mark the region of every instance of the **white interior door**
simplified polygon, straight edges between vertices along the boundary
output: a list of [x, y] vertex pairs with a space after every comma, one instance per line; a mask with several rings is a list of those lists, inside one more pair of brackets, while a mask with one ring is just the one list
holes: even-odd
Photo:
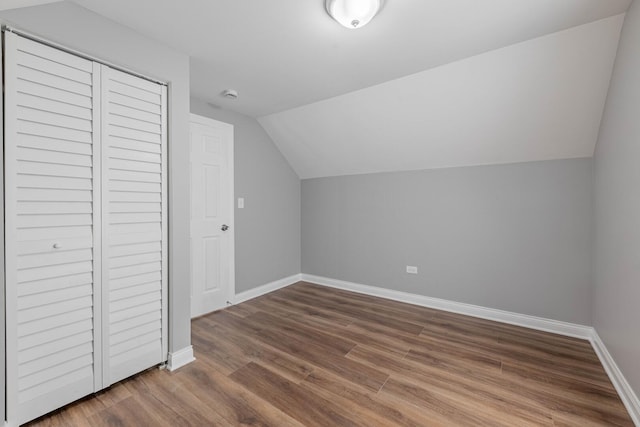
[[190, 126], [191, 173], [191, 313], [193, 318], [224, 307], [231, 301], [234, 290], [234, 240], [233, 217], [234, 212], [233, 197], [233, 127], [234, 126], [192, 114]]

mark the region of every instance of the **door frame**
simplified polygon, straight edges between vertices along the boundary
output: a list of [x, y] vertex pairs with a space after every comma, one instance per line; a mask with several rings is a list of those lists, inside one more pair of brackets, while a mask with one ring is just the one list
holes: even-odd
[[[1, 225], [0, 230], [0, 284], [2, 291], [0, 291], [0, 378], [5, 386], [0, 387], [0, 409], [1, 420], [6, 420], [6, 377], [5, 375], [6, 361], [5, 357], [6, 353], [5, 320], [6, 313], [5, 308], [5, 256], [4, 195], [4, 90], [0, 98], [0, 199], [2, 202], [2, 207], [0, 210], [0, 221]], [[4, 64], [3, 60], [4, 50], [4, 30], [0, 34], [0, 64]], [[4, 67], [0, 65], [0, 82], [4, 82]]]
[[[229, 302], [235, 303], [235, 176], [234, 157], [235, 145], [234, 126], [228, 123], [192, 113], [190, 113], [189, 122], [209, 127], [221, 128], [226, 131], [226, 138], [228, 138], [229, 148], [227, 151], [227, 159], [229, 175], [229, 184], [228, 201], [230, 208], [229, 250], [229, 279], [228, 288]], [[192, 190], [191, 173], [191, 161], [189, 173], [190, 177], [189, 192], [189, 198], [190, 202], [189, 207], [191, 213], [191, 194]], [[189, 267], [189, 290], [191, 293], [192, 285], [192, 266]]]

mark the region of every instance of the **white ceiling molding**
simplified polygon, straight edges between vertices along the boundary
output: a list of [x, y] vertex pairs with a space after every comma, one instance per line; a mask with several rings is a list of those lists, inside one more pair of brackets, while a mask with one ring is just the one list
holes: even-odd
[[[622, 13], [627, 10], [631, 0], [458, 0], [424, 1], [389, 0], [370, 24], [356, 32], [340, 26], [325, 12], [325, 0], [232, 0], [73, 0], [79, 4], [191, 56], [191, 89], [194, 96], [226, 108], [257, 117], [293, 108], [379, 84], [475, 55]], [[221, 96], [222, 90], [235, 88], [242, 96], [233, 102]]]
[[260, 122], [301, 178], [505, 163], [592, 156], [596, 141], [624, 16], [619, 15], [500, 49], [344, 95], [260, 118]]
[[51, 3], [58, 2], [62, 0], [3, 0], [0, 3], [0, 11], [35, 6]]

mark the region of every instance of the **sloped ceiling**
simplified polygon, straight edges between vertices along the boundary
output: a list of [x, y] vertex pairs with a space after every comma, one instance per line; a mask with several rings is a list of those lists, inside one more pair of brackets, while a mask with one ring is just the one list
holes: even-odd
[[8, 10], [34, 6], [52, 3], [60, 1], [61, 0], [0, 0], [0, 11], [4, 10]]
[[613, 17], [500, 49], [344, 95], [260, 118], [261, 123], [301, 178], [308, 178], [377, 172], [507, 163], [592, 156], [596, 141], [624, 15]]
[[[341, 27], [324, 12], [324, 0], [72, 0], [77, 3], [191, 56], [191, 94], [216, 106], [257, 117], [301, 178], [374, 172], [500, 163], [592, 156], [624, 13], [632, 0], [386, 0], [384, 8], [369, 26], [354, 32]], [[226, 88], [238, 89], [241, 97], [234, 102], [219, 96]]]

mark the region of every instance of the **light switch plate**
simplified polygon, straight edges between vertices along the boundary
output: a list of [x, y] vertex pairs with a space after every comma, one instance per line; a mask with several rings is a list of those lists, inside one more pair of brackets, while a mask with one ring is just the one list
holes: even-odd
[[243, 209], [245, 204], [244, 203], [244, 198], [238, 198], [238, 209]]

